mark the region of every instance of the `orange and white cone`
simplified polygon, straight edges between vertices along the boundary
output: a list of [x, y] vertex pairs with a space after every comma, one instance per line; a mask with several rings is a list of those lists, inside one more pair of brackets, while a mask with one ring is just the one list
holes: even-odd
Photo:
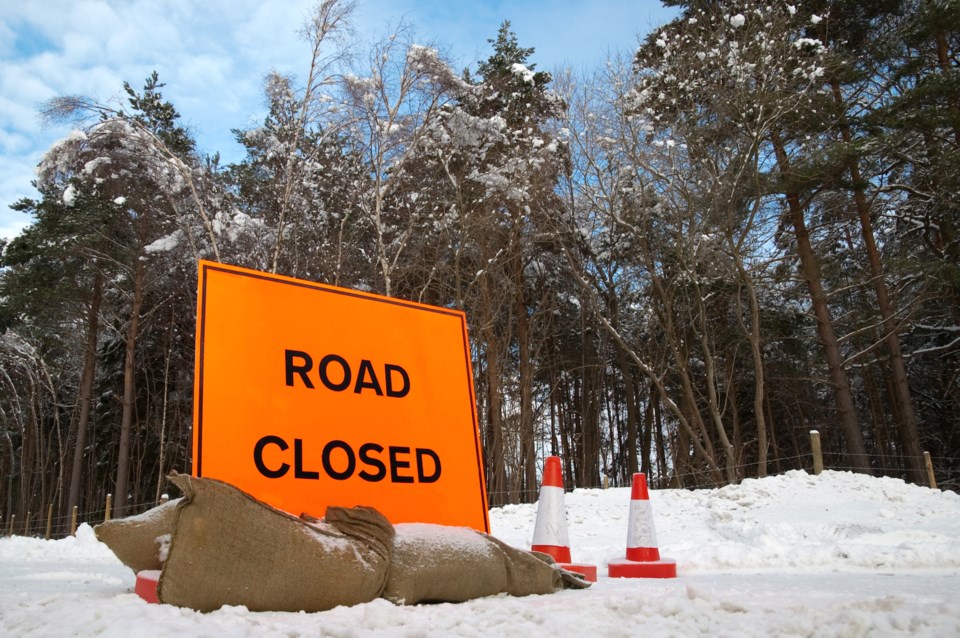
[[608, 576], [619, 578], [675, 578], [677, 574], [675, 560], [660, 557], [646, 480], [644, 473], [634, 473], [633, 478], [627, 540], [626, 559], [615, 560], [608, 564]]
[[540, 490], [535, 527], [531, 550], [551, 555], [561, 568], [583, 575], [588, 581], [597, 582], [597, 567], [593, 565], [572, 563], [568, 537], [564, 499], [564, 492], [560, 458], [556, 456], [550, 456], [545, 459], [544, 473]]

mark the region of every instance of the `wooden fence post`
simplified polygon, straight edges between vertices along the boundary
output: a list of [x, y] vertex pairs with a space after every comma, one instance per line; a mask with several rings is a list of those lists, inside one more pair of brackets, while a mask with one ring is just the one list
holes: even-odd
[[9, 520], [9, 525], [8, 536], [12, 536], [14, 532], [14, 528], [15, 524], [16, 516], [15, 514], [11, 514], [11, 516]]
[[161, 495], [160, 499], [160, 503], [161, 505], [167, 503], [169, 500], [169, 494], [165, 493]]
[[25, 519], [24, 526], [24, 536], [29, 536], [29, 526], [32, 513], [32, 512], [28, 511]]
[[74, 505], [72, 510], [71, 517], [71, 536], [76, 536], [77, 524], [78, 506]]
[[819, 475], [824, 470], [820, 437], [818, 430], [811, 430], [810, 433], [811, 446], [813, 458], [813, 471], [815, 475]]
[[105, 515], [104, 522], [108, 522], [111, 518], [112, 494], [107, 494], [106, 499]]
[[925, 451], [923, 454], [929, 483], [929, 487], [933, 489], [937, 489], [937, 483], [935, 477], [931, 456], [929, 452]]
[[52, 526], [53, 505], [51, 502], [48, 506], [47, 518], [45, 536], [45, 540], [50, 540], [51, 536]]

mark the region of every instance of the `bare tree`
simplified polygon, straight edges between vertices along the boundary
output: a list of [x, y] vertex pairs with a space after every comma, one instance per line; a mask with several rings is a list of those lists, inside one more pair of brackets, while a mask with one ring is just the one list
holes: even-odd
[[396, 188], [403, 180], [392, 180], [391, 176], [421, 139], [450, 96], [450, 90], [463, 84], [434, 48], [404, 42], [408, 30], [402, 26], [374, 46], [368, 59], [369, 67], [363, 75], [348, 74], [342, 79], [343, 101], [340, 124], [349, 146], [363, 157], [370, 176], [369, 183], [358, 182], [355, 198], [374, 239], [373, 254], [378, 274], [376, 287], [389, 296], [394, 293], [394, 273], [421, 221], [416, 208], [400, 209], [395, 202], [405, 194]]

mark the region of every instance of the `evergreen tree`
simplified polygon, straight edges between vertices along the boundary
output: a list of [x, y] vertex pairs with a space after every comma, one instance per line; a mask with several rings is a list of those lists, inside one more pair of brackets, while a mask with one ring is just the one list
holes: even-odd
[[[49, 151], [38, 168], [38, 187], [44, 198], [39, 201], [22, 201], [18, 208], [34, 213], [36, 220], [4, 253], [5, 264], [12, 267], [3, 280], [19, 293], [11, 298], [31, 301], [22, 295], [27, 278], [44, 277], [49, 279], [34, 289], [62, 294], [65, 286], [77, 292], [62, 297], [83, 299], [84, 310], [75, 318], [75, 325], [84, 326], [76, 352], [81, 352], [78, 420], [68, 439], [75, 442], [67, 509], [80, 503], [83, 457], [87, 451], [86, 433], [91, 415], [102, 306], [106, 297], [121, 302], [116, 312], [123, 317], [122, 361], [119, 375], [122, 399], [117, 432], [116, 515], [124, 513], [128, 504], [131, 445], [137, 429], [137, 346], [145, 300], [155, 277], [148, 276], [146, 262], [183, 231], [178, 227], [187, 201], [196, 199], [196, 189], [187, 189], [181, 170], [197, 160], [190, 155], [194, 146], [185, 130], [178, 125], [176, 109], [158, 93], [162, 85], [154, 72], [146, 81], [142, 95], [125, 85], [131, 113], [111, 110], [83, 98], [59, 98], [51, 101], [46, 114], [59, 118], [95, 116], [99, 119], [82, 130], [76, 130]], [[40, 307], [21, 306], [26, 316], [44, 316]]]

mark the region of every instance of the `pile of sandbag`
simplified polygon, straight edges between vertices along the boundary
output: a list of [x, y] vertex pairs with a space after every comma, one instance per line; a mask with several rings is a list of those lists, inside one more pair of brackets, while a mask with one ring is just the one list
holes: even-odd
[[322, 611], [341, 605], [354, 605], [382, 597], [401, 605], [429, 602], [458, 602], [500, 593], [521, 596], [589, 586], [579, 575], [559, 569], [548, 556], [516, 549], [487, 534], [464, 528], [411, 523], [394, 526], [379, 512], [371, 507], [329, 507], [321, 520], [304, 515], [299, 518], [273, 508], [230, 485], [216, 480], [177, 475], [170, 478], [184, 493], [182, 497], [135, 517], [106, 522], [95, 527], [96, 535], [132, 570], [161, 570], [157, 590], [160, 602], [208, 612], [224, 605], [242, 605], [253, 611]]

